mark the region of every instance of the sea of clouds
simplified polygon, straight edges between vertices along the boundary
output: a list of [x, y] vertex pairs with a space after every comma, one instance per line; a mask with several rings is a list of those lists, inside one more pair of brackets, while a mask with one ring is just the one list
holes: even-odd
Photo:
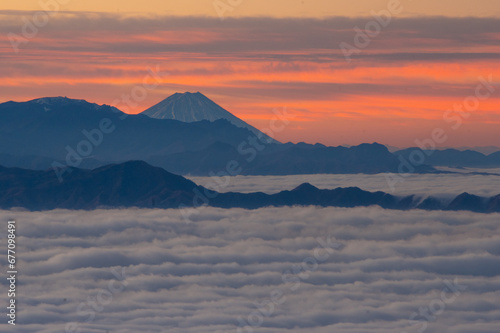
[[[288, 208], [265, 208], [257, 210], [201, 208], [191, 223], [186, 223], [180, 210], [149, 210], [139, 209], [78, 211], [58, 210], [47, 212], [0, 211], [0, 220], [16, 219], [18, 240], [18, 319], [15, 332], [173, 332], [225, 332], [410, 333], [417, 332], [440, 333], [497, 333], [500, 326], [500, 214], [477, 214], [468, 212], [412, 211], [402, 212], [373, 207], [349, 209], [342, 208], [292, 207]], [[6, 305], [6, 279], [2, 278], [0, 300]], [[12, 331], [3, 313], [0, 332]], [[3, 277], [6, 270], [6, 254], [0, 257]], [[5, 230], [0, 230], [3, 235], [0, 247], [6, 249]]]
[[[241, 192], [245, 193], [256, 192], [262, 192], [270, 194], [285, 190], [290, 190], [306, 182], [322, 189], [333, 189], [339, 187], [350, 187], [355, 186], [368, 191], [381, 191], [401, 196], [414, 194], [422, 196], [427, 196], [431, 195], [442, 198], [453, 198], [464, 192], [481, 196], [490, 197], [500, 194], [500, 169], [461, 169], [441, 168], [445, 171], [452, 171], [457, 173], [441, 174], [406, 174], [402, 175], [382, 174], [371, 175], [367, 174], [326, 174], [279, 176], [249, 176], [223, 177], [187, 177], [198, 184], [213, 189], [209, 184], [224, 184], [224, 186], [216, 188], [220, 192]], [[394, 182], [394, 178], [401, 181]]]

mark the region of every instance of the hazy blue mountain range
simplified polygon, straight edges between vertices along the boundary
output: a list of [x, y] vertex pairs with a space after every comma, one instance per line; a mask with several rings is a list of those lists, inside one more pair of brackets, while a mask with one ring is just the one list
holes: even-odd
[[382, 192], [367, 192], [356, 187], [322, 190], [306, 183], [290, 191], [283, 191], [275, 194], [255, 193], [220, 193], [208, 190], [187, 179], [141, 161], [132, 161], [121, 164], [110, 165], [91, 170], [73, 168], [67, 174], [63, 182], [59, 181], [55, 173], [51, 170], [41, 171], [0, 167], [0, 188], [4, 189], [0, 194], [0, 209], [9, 209], [15, 207], [20, 207], [31, 210], [49, 210], [58, 208], [75, 209], [115, 208], [120, 207], [169, 208], [191, 207], [205, 204], [216, 207], [229, 208], [237, 207], [251, 209], [269, 206], [284, 206], [307, 205], [349, 207], [377, 205], [384, 208], [405, 210], [414, 208], [433, 210], [468, 210], [476, 212], [500, 212], [500, 195], [488, 199], [464, 193], [458, 196], [448, 204], [431, 197], [424, 199], [414, 196], [398, 197]]
[[[485, 155], [489, 155], [500, 151], [500, 147], [492, 145], [490, 146], [485, 146], [463, 147], [437, 147], [436, 150], [444, 151], [449, 149], [453, 150], [464, 151], [472, 151], [481, 153]], [[402, 151], [408, 149], [416, 149], [416, 147], [404, 147], [406, 148], [397, 147], [389, 145], [386, 145], [389, 151], [393, 153], [398, 151]]]
[[[171, 119], [156, 119], [142, 114], [128, 115], [113, 107], [60, 97], [38, 99], [26, 102], [9, 102], [0, 104], [0, 165], [39, 169], [68, 167], [89, 168], [132, 160], [142, 160], [178, 174], [208, 175], [226, 171], [229, 162], [236, 161], [240, 174], [267, 175], [312, 174], [317, 173], [366, 173], [397, 172], [400, 161], [381, 144], [365, 144], [353, 147], [328, 147], [321, 145], [269, 142], [263, 137], [259, 139], [254, 132], [246, 128], [237, 127], [225, 119], [210, 121], [185, 122]], [[196, 94], [183, 94], [181, 99], [187, 104], [186, 98], [194, 98], [190, 105], [196, 105], [195, 101], [206, 99]], [[416, 172], [435, 172], [434, 168], [423, 165], [417, 168]]]
[[[235, 144], [245, 140], [252, 133], [245, 129], [238, 128], [223, 120], [213, 122], [205, 121], [190, 123], [172, 120], [160, 120], [141, 115], [127, 115], [112, 106], [92, 104], [82, 100], [73, 100], [65, 98], [45, 98], [22, 103], [10, 102], [0, 104], [0, 134], [4, 140], [0, 141], [0, 152], [5, 154], [41, 156], [58, 159], [64, 159], [68, 151], [66, 147], [76, 150], [79, 143], [83, 141], [92, 142], [93, 148], [89, 156], [102, 161], [113, 160], [143, 159], [153, 154], [165, 154], [179, 152], [196, 147], [202, 148], [216, 142]], [[102, 124], [106, 130], [101, 139], [98, 135], [93, 135], [97, 129], [102, 132]]]
[[[399, 161], [396, 156], [388, 152], [385, 146], [375, 143], [349, 147], [329, 147], [319, 144], [312, 145], [303, 143], [294, 144], [290, 143], [277, 145], [268, 145], [260, 151], [247, 145], [242, 149], [218, 142], [204, 149], [177, 153], [166, 156], [153, 156], [148, 160], [151, 164], [162, 167], [169, 171], [180, 174], [185, 174], [187, 169], [191, 175], [207, 175], [210, 171], [225, 170], [227, 161], [236, 160], [242, 168], [242, 174], [253, 175], [284, 175], [330, 173], [340, 174], [359, 173], [366, 173], [373, 174], [385, 172], [398, 172]], [[418, 172], [436, 172], [433, 168], [425, 166], [418, 166]]]
[[485, 168], [500, 167], [500, 151], [495, 152], [487, 155], [477, 151], [469, 150], [465, 150], [463, 151], [455, 149], [437, 150], [423, 150], [419, 148], [410, 148], [402, 150], [394, 152], [395, 155], [402, 156], [406, 159], [408, 159], [412, 153], [421, 153], [426, 157], [424, 163], [428, 165], [435, 166], [460, 167], [468, 167]]

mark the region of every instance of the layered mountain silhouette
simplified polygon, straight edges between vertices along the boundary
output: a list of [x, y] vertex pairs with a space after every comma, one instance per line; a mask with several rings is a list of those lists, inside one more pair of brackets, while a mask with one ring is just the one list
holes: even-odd
[[[225, 172], [229, 163], [237, 163], [239, 175], [278, 175], [328, 173], [364, 173], [397, 172], [401, 161], [380, 144], [365, 144], [353, 147], [329, 147], [319, 144], [314, 145], [302, 143], [297, 144], [270, 142], [250, 129], [236, 126], [226, 119], [187, 122], [170, 119], [156, 119], [143, 114], [128, 115], [111, 106], [95, 104], [63, 97], [37, 99], [26, 102], [9, 102], [0, 104], [0, 165], [36, 169], [74, 167], [92, 169], [99, 166], [133, 160], [142, 160], [178, 174], [207, 175]], [[187, 103], [194, 109], [196, 104], [184, 101], [187, 96], [194, 96], [204, 104], [211, 105], [202, 94], [181, 94], [173, 103], [178, 100], [181, 106]], [[436, 172], [432, 167], [421, 165], [415, 172]]]
[[58, 208], [77, 209], [93, 209], [101, 206], [116, 207], [151, 207], [158, 200], [158, 207], [175, 207], [179, 204], [189, 202], [193, 197], [192, 191], [196, 184], [180, 176], [174, 175], [160, 168], [151, 167], [144, 162], [131, 161], [123, 164], [106, 166], [92, 170], [73, 168], [66, 175], [61, 183], [53, 170], [39, 171], [0, 167], [0, 186], [3, 190], [0, 199], [0, 208], [21, 207], [33, 210], [46, 210]]
[[244, 141], [250, 136], [255, 136], [249, 130], [237, 127], [225, 120], [218, 120], [213, 122], [205, 121], [190, 123], [173, 120], [160, 120], [141, 115], [128, 115], [111, 106], [94, 104], [81, 100], [75, 100], [62, 97], [58, 98], [44, 98], [22, 103], [10, 102], [0, 104], [0, 155], [29, 156], [64, 161], [69, 153], [73, 158], [76, 151], [82, 159], [94, 159], [104, 163], [108, 161], [147, 160], [150, 156], [159, 154], [166, 155], [196, 149], [202, 149], [216, 142], [226, 143], [235, 146]]
[[191, 123], [205, 120], [213, 122], [217, 120], [224, 119], [236, 126], [242, 128], [246, 128], [256, 135], [265, 138], [270, 142], [278, 143], [276, 141], [260, 131], [229, 112], [199, 92], [194, 93], [188, 92], [183, 93], [176, 93], [141, 113], [155, 119], [168, 119]]
[[495, 167], [500, 167], [500, 151], [495, 152], [487, 155], [477, 151], [469, 150], [465, 150], [463, 151], [454, 149], [436, 150], [424, 150], [415, 147], [394, 152], [394, 154], [409, 159], [411, 154], [420, 154], [421, 156], [425, 156], [425, 164], [433, 166], [462, 167], [490, 168]]
[[131, 161], [126, 163], [110, 165], [91, 170], [72, 168], [62, 182], [52, 170], [42, 171], [0, 167], [0, 188], [4, 189], [0, 194], [0, 209], [8, 209], [18, 207], [36, 211], [49, 210], [58, 208], [73, 209], [117, 208], [135, 207], [150, 208], [170, 208], [193, 207], [204, 204], [215, 207], [228, 208], [237, 207], [251, 209], [270, 206], [285, 206], [306, 205], [346, 207], [369, 206], [375, 205], [390, 209], [466, 210], [483, 213], [500, 212], [500, 195], [490, 198], [484, 198], [465, 193], [458, 196], [449, 204], [444, 203], [437, 199], [431, 197], [424, 199], [414, 196], [398, 197], [382, 192], [368, 192], [355, 187], [348, 188], [320, 189], [306, 183], [290, 191], [283, 191], [275, 194], [253, 193], [220, 193], [209, 190], [191, 181], [140, 161]]
[[[148, 160], [151, 164], [162, 167], [169, 171], [183, 175], [187, 169], [191, 175], [205, 175], [211, 172], [225, 170], [228, 161], [237, 161], [242, 168], [241, 174], [254, 175], [285, 175], [331, 173], [336, 174], [365, 173], [372, 174], [387, 172], [397, 173], [400, 162], [393, 154], [389, 153], [386, 147], [377, 143], [367, 144], [351, 147], [329, 147], [319, 144], [312, 145], [303, 143], [294, 144], [290, 143], [278, 145], [267, 145], [260, 150], [245, 142], [240, 148], [218, 142], [204, 149], [177, 153], [167, 156], [153, 156]], [[425, 166], [418, 166], [418, 172], [436, 172], [433, 168]]]

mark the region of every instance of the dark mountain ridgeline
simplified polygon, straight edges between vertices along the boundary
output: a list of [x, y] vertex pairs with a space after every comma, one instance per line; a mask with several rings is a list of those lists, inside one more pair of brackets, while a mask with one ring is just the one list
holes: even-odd
[[402, 156], [408, 160], [411, 154], [423, 154], [426, 156], [424, 164], [435, 166], [458, 167], [489, 168], [500, 167], [500, 151], [492, 153], [488, 155], [475, 151], [469, 150], [462, 151], [454, 149], [438, 150], [423, 150], [419, 148], [407, 148], [409, 149], [400, 150], [393, 153]]
[[269, 195], [262, 193], [219, 193], [205, 189], [191, 181], [141, 161], [131, 161], [126, 163], [110, 165], [91, 170], [72, 168], [61, 183], [53, 171], [40, 171], [0, 167], [0, 209], [19, 207], [35, 211], [51, 210], [56, 208], [73, 209], [118, 208], [138, 207], [143, 208], [168, 208], [191, 207], [204, 202], [213, 207], [253, 209], [270, 206], [301, 206], [312, 205], [319, 206], [352, 207], [377, 205], [389, 209], [465, 210], [484, 213], [500, 212], [500, 195], [490, 198], [484, 198], [464, 193], [458, 196], [448, 205], [435, 198], [430, 197], [423, 200], [415, 196], [398, 197], [382, 192], [368, 192], [355, 187], [347, 188], [319, 189], [309, 184], [303, 184], [292, 190]]
[[198, 185], [182, 177], [172, 174], [160, 168], [150, 166], [144, 162], [132, 161], [126, 163], [106, 166], [91, 170], [72, 168], [67, 172], [63, 182], [60, 182], [53, 170], [41, 171], [35, 171], [16, 168], [8, 168], [0, 167], [0, 186], [3, 190], [0, 199], [0, 208], [22, 207], [31, 210], [49, 210], [57, 208], [78, 209], [94, 209], [101, 206], [114, 207], [152, 207], [157, 203], [159, 207], [175, 207], [184, 202], [192, 201], [194, 195], [192, 191]]
[[[283, 175], [306, 174], [353, 174], [357, 173], [374, 174], [386, 172], [392, 172], [397, 173], [400, 161], [382, 145], [376, 143], [372, 144], [363, 144], [349, 148], [343, 147], [329, 147], [319, 144], [314, 145], [302, 143], [295, 144], [289, 143], [277, 145], [272, 144], [257, 148], [246, 141], [238, 147], [218, 142], [202, 150], [182, 152], [165, 156], [153, 156], [147, 161], [153, 165], [162, 167], [167, 170], [179, 174], [206, 175], [212, 172], [216, 173], [225, 170], [228, 161], [237, 161], [242, 168], [241, 174], [248, 175]], [[416, 168], [418, 173], [437, 172], [434, 168], [423, 165]]]

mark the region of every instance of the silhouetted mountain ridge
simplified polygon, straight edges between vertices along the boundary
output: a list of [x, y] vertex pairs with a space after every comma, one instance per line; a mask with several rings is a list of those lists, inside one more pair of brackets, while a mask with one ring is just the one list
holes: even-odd
[[242, 208], [253, 209], [270, 206], [303, 206], [308, 205], [321, 206], [352, 207], [377, 205], [384, 208], [404, 210], [418, 208], [422, 209], [465, 210], [484, 213], [491, 212], [500, 212], [500, 195], [490, 198], [483, 198], [465, 193], [458, 196], [448, 205], [435, 198], [429, 197], [423, 201], [415, 196], [398, 197], [384, 192], [368, 192], [356, 187], [330, 189], [319, 189], [311, 184], [305, 183], [293, 189], [274, 194], [256, 193], [220, 193], [209, 190], [187, 179], [141, 161], [131, 161], [126, 163], [109, 165], [90, 170], [71, 168], [61, 183], [53, 170], [41, 171], [0, 167], [0, 188], [4, 189], [0, 194], [0, 209], [9, 209], [15, 207], [20, 207], [36, 211], [60, 208], [71, 209], [124, 208], [130, 207], [153, 208], [170, 208], [193, 207], [202, 204], [224, 208]]
[[492, 153], [488, 155], [472, 150], [467, 150], [461, 151], [456, 149], [434, 150], [423, 150], [419, 148], [410, 148], [402, 150], [394, 152], [395, 155], [402, 156], [408, 160], [411, 154], [425, 156], [424, 164], [435, 166], [460, 167], [472, 167], [481, 168], [500, 167], [500, 151]]

